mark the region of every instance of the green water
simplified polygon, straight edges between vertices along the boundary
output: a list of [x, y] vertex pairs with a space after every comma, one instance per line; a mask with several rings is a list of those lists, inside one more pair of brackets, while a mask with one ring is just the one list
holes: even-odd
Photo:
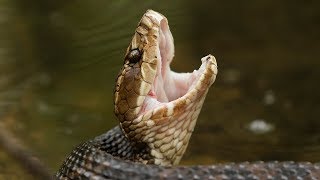
[[[172, 67], [176, 71], [191, 71], [199, 66], [201, 57], [210, 53], [216, 57], [219, 71], [217, 79], [209, 92], [187, 151], [181, 164], [210, 164], [219, 162], [271, 160], [320, 161], [320, 123], [319, 119], [320, 105], [319, 85], [320, 69], [320, 19], [319, 2], [307, 1], [298, 3], [270, 0], [238, 2], [234, 0], [224, 1], [205, 1], [201, 3], [183, 1], [164, 1], [160, 3], [155, 1], [91, 1], [85, 2], [78, 0], [68, 2], [60, 1], [9, 1], [1, 0], [0, 8], [0, 121], [27, 147], [46, 164], [51, 168], [52, 172], [56, 171], [68, 153], [78, 144], [104, 132], [117, 124], [113, 111], [113, 88], [115, 78], [122, 64], [124, 53], [134, 31], [136, 25], [143, 13], [150, 8], [159, 11], [167, 16], [175, 40], [176, 54]], [[0, 177], [20, 179], [26, 174], [18, 164], [4, 153], [0, 151]], [[252, 127], [258, 122], [259, 126]]]

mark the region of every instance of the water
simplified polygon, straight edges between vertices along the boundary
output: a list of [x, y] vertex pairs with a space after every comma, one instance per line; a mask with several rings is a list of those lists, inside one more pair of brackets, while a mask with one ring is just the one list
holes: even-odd
[[[161, 12], [167, 16], [176, 43], [176, 56], [172, 66], [175, 71], [191, 71], [199, 66], [201, 57], [210, 53], [216, 57], [219, 71], [217, 79], [209, 92], [187, 151], [181, 164], [208, 164], [233, 161], [286, 160], [320, 162], [320, 123], [318, 119], [320, 110], [320, 95], [316, 92], [319, 88], [318, 78], [320, 74], [319, 61], [320, 54], [319, 21], [320, 14], [317, 10], [318, 2], [302, 2], [296, 5], [290, 1], [275, 1], [241, 2], [235, 1], [213, 2], [209, 1], [200, 3], [190, 2], [140, 2], [115, 1], [109, 2], [99, 1], [85, 3], [81, 1], [48, 3], [15, 1], [1, 1], [0, 22], [2, 27], [0, 33], [0, 108], [1, 122], [35, 154], [54, 171], [58, 169], [67, 154], [78, 144], [104, 132], [117, 124], [113, 111], [113, 92], [114, 80], [122, 64], [124, 53], [138, 21], [147, 8], [152, 8]], [[0, 158], [0, 165], [5, 163], [0, 174], [5, 177], [21, 178], [25, 172], [10, 158], [1, 151]]]

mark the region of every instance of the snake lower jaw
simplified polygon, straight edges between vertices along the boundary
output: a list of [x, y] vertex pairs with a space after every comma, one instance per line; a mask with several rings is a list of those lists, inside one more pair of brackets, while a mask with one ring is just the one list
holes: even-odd
[[[156, 164], [165, 166], [178, 164], [186, 149], [190, 138], [193, 131], [199, 114], [209, 88], [213, 83], [217, 74], [217, 64], [215, 59], [211, 54], [202, 58], [202, 64], [198, 70], [195, 70], [191, 73], [178, 73], [170, 71], [167, 76], [176, 86], [185, 90], [180, 96], [167, 102], [161, 102], [157, 100], [156, 96], [147, 96], [144, 103], [145, 108], [132, 123], [129, 128], [132, 131], [128, 134], [130, 139], [146, 143], [151, 150], [151, 154], [154, 158], [154, 163]], [[165, 82], [169, 82], [169, 84], [163, 84], [163, 88], [172, 87], [169, 80]], [[177, 88], [175, 92], [179, 91]]]

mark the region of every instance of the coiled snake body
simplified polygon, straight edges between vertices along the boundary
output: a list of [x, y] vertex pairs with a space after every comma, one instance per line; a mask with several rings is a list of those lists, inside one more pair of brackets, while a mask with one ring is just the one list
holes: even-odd
[[75, 148], [65, 161], [55, 176], [59, 179], [291, 179], [320, 178], [320, 164], [288, 162], [268, 162], [244, 163], [236, 164], [232, 163], [209, 166], [175, 167], [179, 162], [186, 149], [200, 111], [209, 88], [213, 83], [217, 74], [217, 64], [215, 58], [211, 55], [201, 58], [202, 64], [199, 69], [189, 73], [177, 73], [170, 70], [170, 64], [174, 55], [173, 39], [169, 28], [167, 19], [161, 14], [149, 9], [143, 16], [139, 23], [132, 40], [127, 50], [123, 66], [117, 78], [114, 96], [115, 114], [120, 122], [118, 126], [104, 134], [82, 144]]

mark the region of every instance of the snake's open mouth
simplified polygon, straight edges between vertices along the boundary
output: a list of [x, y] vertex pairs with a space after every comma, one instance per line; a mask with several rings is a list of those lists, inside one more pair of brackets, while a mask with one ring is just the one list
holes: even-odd
[[184, 96], [193, 96], [189, 93], [196, 87], [196, 83], [203, 90], [207, 89], [209, 85], [204, 83], [200, 83], [200, 78], [202, 74], [205, 74], [207, 63], [207, 59], [205, 58], [202, 59], [202, 64], [198, 70], [195, 70], [191, 73], [178, 73], [171, 70], [170, 64], [174, 56], [174, 43], [172, 35], [169, 28], [168, 23], [166, 17], [160, 21], [158, 46], [156, 50], [157, 57], [157, 66], [156, 75], [150, 91], [146, 97], [141, 113], [145, 112], [149, 110], [154, 109], [160, 106], [166, 105], [168, 103], [178, 99]]

